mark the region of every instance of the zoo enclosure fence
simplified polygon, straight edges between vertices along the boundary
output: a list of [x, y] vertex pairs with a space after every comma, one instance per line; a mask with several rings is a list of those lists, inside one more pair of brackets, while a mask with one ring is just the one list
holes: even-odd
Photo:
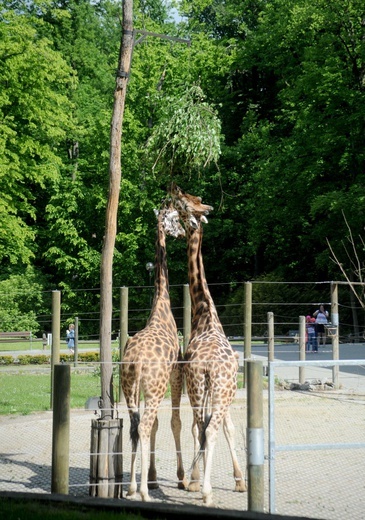
[[[365, 434], [365, 377], [356, 374], [357, 367], [365, 364], [364, 360], [336, 362], [342, 366], [346, 365], [354, 367], [352, 388], [343, 388], [338, 391], [289, 391], [280, 386], [277, 376], [278, 369], [284, 370], [292, 381], [292, 369], [296, 375], [301, 362], [270, 362], [269, 389], [264, 392], [265, 466], [265, 511], [275, 509], [278, 514], [296, 515], [333, 520], [347, 518], [362, 519], [365, 502], [363, 471]], [[0, 417], [1, 454], [0, 459], [0, 490], [49, 493], [51, 488], [52, 412], [19, 417]], [[156, 452], [159, 490], [150, 491], [154, 499], [165, 503], [201, 505], [200, 494], [187, 493], [177, 489], [175, 448], [170, 427], [171, 404], [166, 399], [160, 408]], [[89, 488], [90, 446], [90, 424], [95, 415], [93, 410], [74, 410], [71, 414], [70, 449], [70, 494], [77, 496], [87, 496]], [[234, 493], [230, 455], [221, 431], [216, 447], [212, 481], [216, 506], [220, 508], [247, 510], [247, 494]], [[246, 463], [246, 391], [239, 390], [232, 408], [232, 415], [235, 426], [239, 460], [243, 469]], [[193, 445], [191, 433], [192, 411], [185, 396], [181, 408], [183, 428], [182, 439], [184, 465], [188, 469], [193, 457]], [[123, 437], [123, 487], [128, 486], [130, 465], [129, 419], [125, 404], [118, 405], [118, 415], [124, 420]], [[334, 361], [306, 361], [307, 373], [318, 379], [321, 370], [329, 370]], [[274, 481], [275, 489], [270, 488]]]

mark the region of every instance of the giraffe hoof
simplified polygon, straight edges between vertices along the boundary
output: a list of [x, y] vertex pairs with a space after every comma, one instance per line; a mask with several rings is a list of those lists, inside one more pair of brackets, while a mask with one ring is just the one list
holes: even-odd
[[245, 480], [239, 480], [241, 481], [237, 481], [235, 487], [235, 492], [245, 492], [247, 491], [247, 487], [244, 481]]
[[186, 478], [183, 478], [185, 479], [179, 481], [178, 484], [178, 489], [187, 490], [189, 486], [188, 483], [188, 482]]
[[159, 484], [156, 482], [152, 482], [148, 483], [148, 489], [151, 490], [155, 489], [159, 489]]
[[206, 507], [214, 507], [213, 498], [212, 500], [212, 495], [206, 495], [208, 496], [203, 496], [203, 505]]
[[128, 492], [126, 495], [126, 499], [133, 501], [133, 500], [137, 500], [138, 498], [136, 493], [134, 492]]
[[191, 492], [199, 492], [200, 490], [200, 483], [195, 481], [192, 482], [191, 481], [188, 487], [188, 491]]

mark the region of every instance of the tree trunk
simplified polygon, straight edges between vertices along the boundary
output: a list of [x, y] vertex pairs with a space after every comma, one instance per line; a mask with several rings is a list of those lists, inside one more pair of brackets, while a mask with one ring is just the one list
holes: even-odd
[[118, 65], [118, 71], [114, 96], [114, 103], [110, 135], [109, 191], [105, 225], [105, 233], [101, 259], [100, 282], [100, 349], [101, 371], [101, 391], [102, 405], [101, 418], [114, 417], [113, 375], [111, 342], [112, 314], [112, 289], [113, 257], [117, 227], [117, 218], [121, 177], [121, 143], [122, 127], [127, 85], [130, 70], [133, 47], [133, 0], [123, 0], [123, 27]]

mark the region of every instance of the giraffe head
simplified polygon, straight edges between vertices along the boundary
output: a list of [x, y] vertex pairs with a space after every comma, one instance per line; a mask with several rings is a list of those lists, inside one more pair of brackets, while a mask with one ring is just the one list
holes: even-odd
[[202, 203], [200, 197], [197, 197], [184, 192], [175, 184], [171, 184], [170, 193], [174, 206], [185, 223], [187, 225], [194, 229], [198, 228], [201, 222], [207, 222], [206, 215], [213, 210], [213, 207]]
[[163, 232], [167, 235], [173, 236], [175, 238], [181, 238], [185, 236], [185, 231], [179, 220], [179, 214], [177, 210], [173, 207], [172, 202], [166, 203], [165, 201], [159, 211], [155, 209], [154, 211], [157, 218], [161, 223]]

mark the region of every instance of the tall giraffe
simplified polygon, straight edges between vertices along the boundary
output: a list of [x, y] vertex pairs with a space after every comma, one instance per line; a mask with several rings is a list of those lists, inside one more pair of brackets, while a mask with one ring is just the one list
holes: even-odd
[[219, 427], [223, 422], [223, 430], [228, 443], [232, 459], [235, 484], [235, 491], [244, 492], [247, 488], [238, 461], [235, 448], [234, 429], [229, 408], [236, 394], [238, 363], [237, 356], [225, 335], [206, 281], [201, 247], [203, 235], [202, 223], [207, 221], [205, 216], [214, 208], [201, 203], [201, 199], [185, 193], [174, 184], [171, 189], [173, 203], [184, 223], [187, 233], [188, 268], [189, 276], [189, 287], [192, 305], [192, 319], [191, 334], [185, 356], [186, 363], [184, 367], [189, 398], [193, 411], [194, 462], [192, 468], [191, 480], [188, 489], [192, 491], [200, 491], [199, 450], [204, 450], [204, 473], [202, 491], [204, 505], [210, 506], [214, 502], [211, 483], [211, 474], [214, 448], [216, 443]]
[[[181, 358], [176, 324], [171, 310], [166, 253], [166, 234], [176, 237], [185, 236], [185, 232], [179, 221], [178, 214], [170, 205], [163, 205], [159, 212], [156, 211], [157, 221], [157, 233], [155, 263], [155, 293], [151, 312], [145, 328], [128, 340], [125, 347], [121, 369], [122, 387], [130, 418], [130, 435], [132, 443], [131, 478], [127, 496], [132, 499], [137, 498], [136, 465], [136, 453], [139, 439], [141, 443], [141, 473], [140, 494], [142, 501], [151, 501], [148, 490], [158, 488], [155, 458], [155, 443], [158, 426], [157, 410], [165, 395], [170, 379], [172, 407], [171, 426], [176, 446], [178, 487], [186, 490], [188, 482], [185, 476], [182, 459], [180, 437], [181, 432], [180, 405], [182, 386], [182, 366], [177, 361]], [[144, 394], [144, 412], [140, 415], [140, 392]], [[148, 454], [150, 459], [148, 468]]]

